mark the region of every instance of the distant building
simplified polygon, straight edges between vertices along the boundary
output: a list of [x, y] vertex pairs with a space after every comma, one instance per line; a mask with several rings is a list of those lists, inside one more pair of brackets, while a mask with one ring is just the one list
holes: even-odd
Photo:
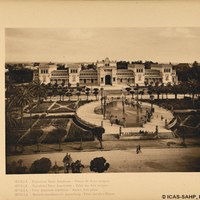
[[161, 84], [162, 83], [165, 85], [169, 83], [173, 84], [177, 83], [176, 71], [172, 69], [172, 65], [168, 64], [152, 64], [149, 69], [145, 69], [145, 66], [142, 64], [128, 64], [128, 69], [117, 69], [117, 61], [110, 61], [108, 57], [104, 60], [96, 62], [96, 68], [86, 69], [81, 69], [81, 65], [75, 64], [67, 65], [67, 68], [64, 70], [58, 70], [56, 64], [48, 64], [40, 65], [37, 70], [34, 71], [33, 76], [33, 80], [40, 80], [40, 82], [46, 84], [50, 83], [55, 84], [55, 83], [60, 84], [65, 84], [65, 85], [69, 83], [74, 86], [78, 84], [82, 86], [91, 86], [120, 85], [118, 84], [125, 85], [134, 85], [138, 84], [140, 86], [151, 84], [153, 85], [157, 83]]

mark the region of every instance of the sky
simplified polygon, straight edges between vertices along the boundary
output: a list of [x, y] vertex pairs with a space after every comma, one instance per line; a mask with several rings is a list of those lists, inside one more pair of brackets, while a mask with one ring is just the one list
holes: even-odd
[[132, 28], [54, 28], [7, 28], [5, 31], [5, 46], [6, 62], [86, 62], [95, 62], [98, 60], [102, 60], [108, 57], [112, 60], [120, 61], [121, 60], [131, 61], [140, 60], [151, 60], [155, 62], [159, 62], [166, 63], [170, 62], [175, 63], [192, 62], [196, 61], [200, 62], [200, 27], [188, 28], [190, 27], [178, 28], [137, 28]]

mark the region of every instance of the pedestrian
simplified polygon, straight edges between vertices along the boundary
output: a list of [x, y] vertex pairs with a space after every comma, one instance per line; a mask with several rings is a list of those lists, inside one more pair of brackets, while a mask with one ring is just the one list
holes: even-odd
[[53, 172], [55, 173], [59, 173], [59, 166], [58, 166], [56, 161], [55, 160], [55, 164], [52, 168]]
[[138, 144], [138, 154], [139, 152], [142, 153], [141, 148], [140, 144], [139, 146]]
[[63, 158], [64, 168], [64, 173], [69, 173], [69, 170], [71, 166], [72, 160], [71, 155], [67, 153], [66, 152], [66, 156]]
[[138, 146], [136, 146], [136, 153], [138, 154], [139, 153]]

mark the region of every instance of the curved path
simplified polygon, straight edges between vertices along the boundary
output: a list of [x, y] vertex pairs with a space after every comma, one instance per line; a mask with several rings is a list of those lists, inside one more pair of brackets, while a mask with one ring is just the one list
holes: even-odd
[[[99, 101], [96, 101], [89, 103], [82, 106], [77, 109], [77, 115], [83, 120], [96, 125], [100, 127], [102, 122], [105, 129], [105, 134], [118, 134], [119, 132], [119, 128], [120, 126], [115, 124], [111, 125], [109, 120], [103, 120], [103, 116], [99, 114], [94, 113], [94, 109], [98, 106], [100, 106], [101, 102]], [[123, 128], [122, 126], [122, 132], [138, 132], [141, 130], [150, 132], [154, 132], [157, 124], [158, 128], [159, 133], [165, 133], [166, 137], [167, 137], [168, 133], [170, 138], [172, 136], [171, 131], [166, 129], [165, 126], [165, 120], [166, 118], [168, 123], [173, 117], [173, 115], [171, 112], [164, 109], [155, 105], [154, 104], [155, 113], [154, 111], [153, 117], [151, 120], [151, 122], [147, 122], [144, 126], [145, 127], [131, 127]], [[149, 103], [144, 103], [143, 101], [142, 105], [151, 107]], [[165, 117], [163, 118], [165, 119], [161, 120], [161, 116]]]
[[[101, 127], [102, 122], [105, 129], [105, 134], [118, 134], [119, 132], [119, 128], [120, 126], [115, 124], [111, 125], [109, 120], [104, 120], [102, 115], [101, 115], [94, 113], [94, 109], [98, 106], [100, 106], [101, 102], [99, 101], [96, 101], [89, 103], [82, 106], [77, 110], [77, 115], [83, 120]], [[154, 111], [153, 117], [149, 123], [144, 124], [144, 127], [132, 127], [122, 128], [122, 132], [138, 132], [141, 130], [150, 132], [154, 132], [157, 124], [158, 128], [159, 133], [167, 134], [171, 135], [171, 131], [166, 129], [165, 127], [165, 118], [168, 122], [173, 118], [173, 114], [169, 111], [155, 105], [154, 104], [155, 113]], [[149, 106], [150, 108], [150, 103], [144, 103], [143, 101], [142, 105]], [[164, 118], [163, 120], [161, 120], [161, 116], [165, 117]]]

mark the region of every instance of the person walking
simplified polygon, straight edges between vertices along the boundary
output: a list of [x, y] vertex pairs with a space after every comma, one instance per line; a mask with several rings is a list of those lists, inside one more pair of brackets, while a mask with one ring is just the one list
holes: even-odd
[[138, 153], [142, 153], [141, 148], [140, 144], [139, 146], [138, 144]]
[[138, 146], [136, 146], [136, 154], [138, 154], [139, 153]]

